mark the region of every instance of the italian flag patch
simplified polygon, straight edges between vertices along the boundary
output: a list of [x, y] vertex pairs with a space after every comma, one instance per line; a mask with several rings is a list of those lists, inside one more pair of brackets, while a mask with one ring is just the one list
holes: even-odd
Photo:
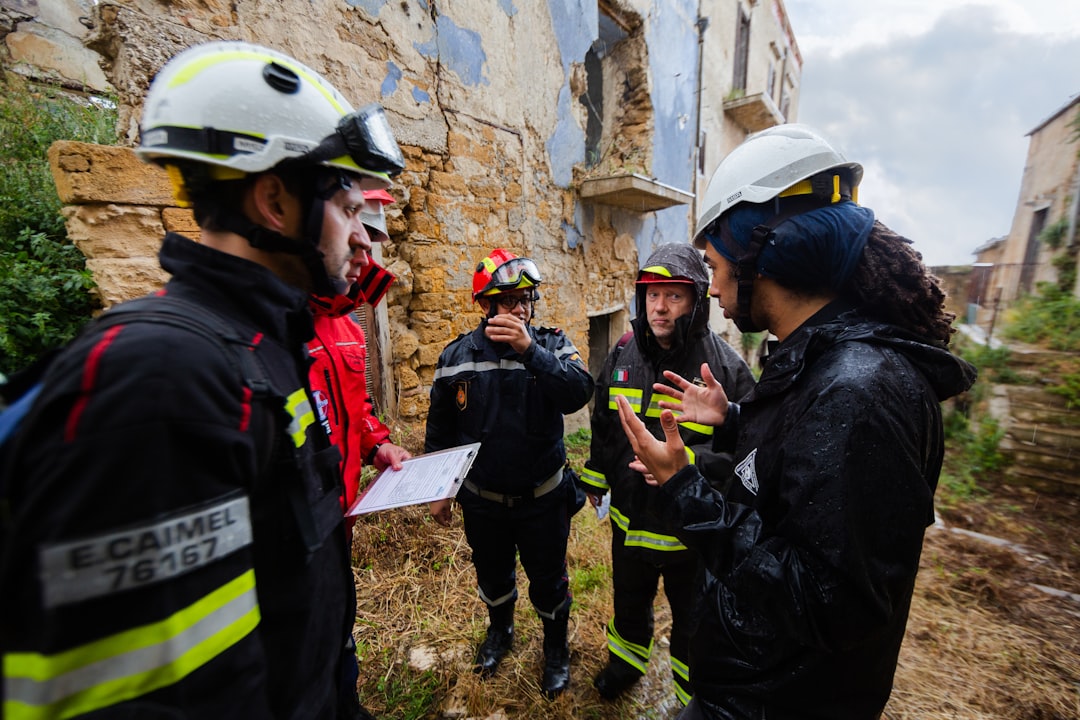
[[623, 383], [629, 380], [629, 372], [627, 368], [620, 367], [614, 370], [612, 376], [612, 382], [617, 383]]

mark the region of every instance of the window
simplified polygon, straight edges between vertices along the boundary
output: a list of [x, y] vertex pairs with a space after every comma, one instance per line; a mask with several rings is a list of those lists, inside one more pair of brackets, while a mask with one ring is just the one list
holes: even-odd
[[747, 86], [747, 78], [749, 58], [750, 19], [740, 4], [738, 21], [736, 30], [734, 64], [734, 74], [732, 87], [733, 91], [745, 91]]

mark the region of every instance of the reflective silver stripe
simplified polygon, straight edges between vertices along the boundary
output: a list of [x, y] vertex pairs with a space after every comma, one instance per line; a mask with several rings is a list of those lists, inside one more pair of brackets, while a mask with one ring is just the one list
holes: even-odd
[[108, 707], [176, 683], [246, 637], [260, 622], [253, 569], [248, 571], [194, 603], [159, 622], [131, 629], [52, 655], [33, 653], [12, 653], [2, 657], [5, 689], [4, 716], [10, 720], [67, 717]]
[[648, 665], [654, 642], [651, 638], [648, 647], [631, 643], [622, 638], [617, 631], [614, 624], [614, 619], [608, 622], [607, 630], [608, 650], [639, 671], [643, 675], [647, 673]]
[[581, 480], [589, 485], [605, 491], [609, 489], [609, 484], [604, 475], [585, 467], [580, 474]]
[[499, 362], [488, 361], [478, 362], [467, 362], [452, 366], [445, 366], [437, 369], [434, 376], [435, 380], [454, 376], [461, 373], [470, 372], [483, 373], [498, 370], [525, 370], [526, 366], [521, 362], [514, 360], [502, 360]]
[[510, 591], [499, 598], [493, 600], [486, 596], [482, 589], [478, 588], [478, 593], [483, 602], [490, 607], [496, 607], [516, 598], [516, 588]]
[[194, 510], [183, 511], [156, 522], [105, 534], [42, 547], [39, 554], [45, 608], [50, 608], [168, 580], [204, 566], [252, 543], [252, 534], [248, 498], [243, 495]]

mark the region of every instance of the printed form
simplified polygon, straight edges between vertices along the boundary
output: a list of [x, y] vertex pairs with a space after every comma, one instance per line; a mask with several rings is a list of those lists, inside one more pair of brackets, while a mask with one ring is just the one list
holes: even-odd
[[352, 516], [416, 504], [431, 502], [455, 496], [470, 468], [480, 446], [478, 442], [413, 457], [403, 461], [401, 470], [385, 469], [376, 476], [356, 499], [345, 515]]

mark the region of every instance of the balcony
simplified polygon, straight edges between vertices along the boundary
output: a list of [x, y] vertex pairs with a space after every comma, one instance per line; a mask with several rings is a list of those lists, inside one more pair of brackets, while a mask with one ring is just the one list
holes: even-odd
[[733, 120], [748, 132], [755, 132], [785, 123], [784, 118], [769, 95], [761, 93], [724, 101], [723, 107], [725, 114]]
[[692, 194], [636, 173], [627, 173], [616, 175], [594, 177], [582, 180], [579, 187], [579, 194], [582, 199], [596, 203], [614, 206], [637, 212], [649, 212], [664, 209], [675, 205], [688, 204], [695, 198]]

